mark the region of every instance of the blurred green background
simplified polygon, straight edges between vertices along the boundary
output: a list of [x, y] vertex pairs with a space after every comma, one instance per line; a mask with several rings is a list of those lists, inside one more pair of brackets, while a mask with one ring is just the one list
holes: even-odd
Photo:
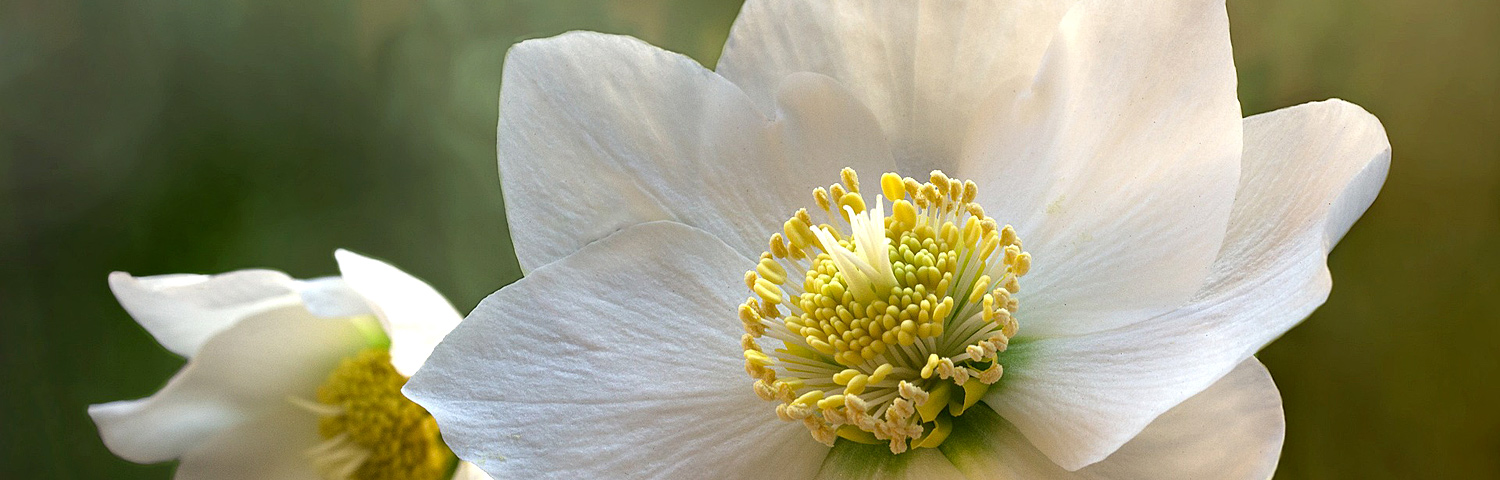
[[[0, 478], [168, 478], [170, 465], [136, 466], [106, 452], [83, 410], [90, 403], [150, 395], [181, 365], [118, 308], [104, 281], [112, 269], [148, 274], [274, 267], [302, 277], [336, 273], [331, 251], [341, 246], [386, 259], [433, 283], [464, 310], [519, 275], [507, 236], [494, 160], [495, 111], [503, 53], [515, 41], [580, 29], [630, 34], [713, 65], [738, 7], [738, 0], [527, 1], [513, 0], [0, 0], [0, 421]], [[1289, 425], [1280, 478], [1500, 478], [1500, 313], [1500, 66], [1500, 2], [1456, 0], [1232, 0], [1229, 7], [1246, 114], [1337, 96], [1361, 104], [1383, 120], [1395, 150], [1390, 177], [1377, 202], [1331, 257], [1336, 286], [1327, 305], [1261, 354], [1282, 389]]]

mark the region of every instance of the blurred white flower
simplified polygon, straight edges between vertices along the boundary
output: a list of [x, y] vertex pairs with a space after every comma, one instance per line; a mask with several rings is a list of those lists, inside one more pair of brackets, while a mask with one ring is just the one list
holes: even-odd
[[273, 270], [244, 270], [216, 275], [163, 275], [137, 278], [123, 272], [112, 273], [108, 282], [122, 306], [166, 348], [189, 361], [157, 394], [143, 399], [94, 405], [88, 408], [107, 447], [122, 458], [143, 464], [180, 459], [175, 479], [449, 479], [488, 479], [470, 464], [459, 462], [445, 446], [430, 415], [401, 395], [399, 389], [462, 316], [431, 286], [383, 262], [342, 250], [335, 253], [343, 276], [300, 281]]
[[[1385, 178], [1391, 151], [1380, 123], [1360, 108], [1335, 99], [1241, 119], [1224, 3], [1211, 0], [989, 1], [748, 0], [731, 33], [716, 71], [630, 38], [583, 32], [520, 43], [507, 56], [500, 104], [499, 161], [510, 229], [526, 278], [489, 296], [440, 346], [404, 390], [434, 415], [458, 455], [499, 477], [808, 478], [1267, 478], [1278, 461], [1284, 430], [1279, 393], [1254, 353], [1310, 314], [1331, 290], [1326, 254], [1371, 203]], [[855, 173], [889, 174], [862, 188]]]

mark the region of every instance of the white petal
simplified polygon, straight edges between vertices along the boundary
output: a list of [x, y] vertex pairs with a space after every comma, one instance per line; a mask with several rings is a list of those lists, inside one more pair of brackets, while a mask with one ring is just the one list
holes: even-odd
[[318, 432], [318, 417], [314, 414], [287, 404], [249, 421], [223, 431], [183, 456], [174, 476], [174, 480], [323, 480], [305, 452], [322, 442]]
[[288, 395], [310, 398], [340, 360], [362, 349], [367, 341], [354, 321], [316, 317], [299, 307], [286, 307], [247, 318], [206, 341], [200, 350], [159, 392], [149, 398], [93, 405], [88, 409], [107, 447], [122, 458], [142, 464], [175, 459], [219, 433], [286, 404]]
[[1152, 1], [1148, 0], [1080, 2], [1064, 17], [1034, 81], [993, 97], [974, 135], [959, 176], [974, 179], [980, 187], [980, 202], [997, 221], [1013, 224], [1034, 258], [1032, 271], [1022, 282], [1022, 335], [1043, 337], [1100, 331], [1140, 321], [1182, 304], [1199, 288], [1222, 242], [1236, 188], [1241, 150], [1241, 125], [1226, 13], [1223, 0]]
[[922, 480], [964, 480], [966, 476], [938, 450], [929, 448], [911, 450], [899, 455], [892, 455], [888, 445], [869, 445], [840, 440], [829, 453], [816, 478], [820, 480], [855, 480], [878, 479], [895, 480], [899, 479]]
[[980, 103], [1008, 78], [1032, 76], [1043, 52], [1071, 0], [959, 1], [777, 0], [749, 0], [735, 22], [716, 71], [743, 88], [763, 111], [772, 111], [780, 79], [796, 72], [816, 72], [830, 76], [851, 87], [855, 96], [873, 111], [886, 133], [904, 174], [922, 178], [934, 167], [954, 171], [963, 137], [979, 112]]
[[301, 303], [296, 281], [281, 272], [265, 270], [242, 270], [215, 275], [179, 274], [142, 277], [134, 277], [124, 272], [114, 272], [109, 277], [109, 285], [123, 308], [167, 349], [185, 357], [191, 357], [208, 338], [250, 315]]
[[492, 480], [492, 478], [475, 465], [469, 462], [460, 462], [451, 480]]
[[507, 57], [500, 103], [499, 160], [508, 219], [520, 265], [528, 271], [556, 260], [622, 228], [649, 221], [671, 220], [701, 228], [725, 241], [743, 255], [754, 256], [765, 250], [768, 239], [798, 207], [811, 205], [811, 188], [839, 181], [839, 170], [846, 165], [876, 177], [894, 164], [872, 115], [832, 80], [811, 74], [789, 79], [778, 90], [779, 116], [768, 120], [737, 87], [687, 57], [663, 51], [632, 38], [579, 32], [516, 44]]
[[753, 395], [739, 343], [742, 328], [732, 314], [743, 289], [740, 279], [750, 261], [704, 231], [670, 222], [653, 222], [628, 228], [532, 273], [487, 298], [439, 347], [403, 391], [434, 415], [454, 451], [498, 478], [516, 478], [540, 472], [566, 478], [690, 478], [710, 472], [717, 478], [809, 478], [829, 449], [813, 441], [803, 425], [777, 420], [772, 404]]
[[340, 277], [323, 277], [314, 279], [297, 281], [297, 285], [303, 304], [308, 311], [318, 316], [328, 318], [348, 317], [374, 314], [366, 300]]
[[1226, 479], [1261, 480], [1270, 478], [1278, 462], [1284, 437], [1285, 425], [1279, 393], [1269, 374], [1257, 360], [1251, 358], [1213, 385], [1163, 414], [1107, 459], [1072, 473], [1055, 464], [1028, 442], [1014, 426], [986, 408], [973, 408], [956, 423], [955, 430], [940, 449], [971, 478], [1068, 479], [1156, 479], [1167, 480]]
[[1208, 386], [1246, 358], [1305, 318], [1326, 299], [1332, 281], [1326, 266], [1326, 254], [1376, 195], [1389, 167], [1390, 147], [1377, 119], [1350, 103], [1334, 101], [1299, 106], [1245, 119], [1246, 145], [1243, 180], [1226, 242], [1207, 285], [1189, 305], [1131, 327], [1077, 337], [1018, 342], [1007, 353], [1004, 388], [993, 390], [986, 400], [1060, 464], [1075, 468], [1101, 459], [1163, 412]]
[[410, 376], [425, 362], [435, 346], [462, 320], [462, 316], [441, 294], [428, 284], [386, 263], [340, 249], [335, 253], [344, 281], [366, 300], [379, 318], [391, 341], [390, 352], [393, 366], [402, 374]]

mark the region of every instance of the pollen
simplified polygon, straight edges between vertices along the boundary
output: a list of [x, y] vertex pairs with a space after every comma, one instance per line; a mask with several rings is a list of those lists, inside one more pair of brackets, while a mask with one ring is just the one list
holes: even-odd
[[456, 463], [455, 457], [443, 442], [434, 418], [421, 407], [404, 397], [399, 391], [408, 379], [395, 371], [387, 348], [371, 348], [343, 360], [318, 390], [316, 402], [298, 400], [298, 404], [320, 415], [317, 431], [325, 441], [307, 452], [324, 478], [344, 480], [434, 480], [448, 477]]
[[839, 438], [861, 443], [888, 444], [892, 453], [939, 446], [951, 431], [952, 421], [980, 399], [1003, 375], [1000, 357], [1019, 328], [1017, 319], [1019, 280], [1032, 264], [1012, 226], [1001, 226], [976, 203], [978, 185], [933, 170], [925, 182], [891, 173], [881, 175], [878, 192], [866, 198], [855, 171], [845, 168], [838, 183], [813, 190], [813, 204], [821, 214], [817, 218], [805, 208], [794, 213], [770, 239], [768, 249], [743, 279], [751, 294], [736, 313], [746, 332], [741, 341], [754, 392], [765, 400], [779, 402], [775, 410], [780, 420], [802, 422], [816, 440], [831, 445]]

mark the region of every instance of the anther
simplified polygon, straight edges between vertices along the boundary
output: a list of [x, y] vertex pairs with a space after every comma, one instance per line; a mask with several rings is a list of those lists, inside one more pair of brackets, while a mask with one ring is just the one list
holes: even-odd
[[851, 168], [847, 167], [841, 170], [841, 179], [851, 193], [857, 193], [860, 191], [859, 186], [859, 182], [856, 171]]
[[881, 180], [882, 191], [886, 199], [891, 202], [895, 202], [904, 198], [905, 194], [904, 186], [901, 177], [897, 174], [888, 172], [882, 175]]
[[825, 212], [830, 211], [831, 206], [828, 192], [821, 187], [817, 187], [813, 192], [816, 205]]

